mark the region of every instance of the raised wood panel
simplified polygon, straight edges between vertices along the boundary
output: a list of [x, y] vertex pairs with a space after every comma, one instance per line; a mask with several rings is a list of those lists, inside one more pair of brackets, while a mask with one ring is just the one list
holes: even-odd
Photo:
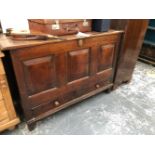
[[54, 56], [46, 56], [46, 57], [31, 59], [32, 60], [27, 60], [23, 62], [24, 68], [25, 79], [27, 90], [29, 95], [31, 95], [35, 93], [39, 93], [40, 92], [48, 89], [53, 88], [56, 86], [56, 76], [55, 65], [55, 61]]
[[110, 45], [105, 45], [101, 46], [99, 51], [98, 54], [98, 71], [102, 71], [106, 69], [111, 68], [112, 66], [114, 51], [114, 44], [108, 44]]
[[89, 49], [81, 49], [83, 50], [78, 50], [69, 52], [68, 57], [68, 80], [69, 82], [80, 79], [81, 78], [83, 78], [89, 76], [89, 57], [90, 53]]

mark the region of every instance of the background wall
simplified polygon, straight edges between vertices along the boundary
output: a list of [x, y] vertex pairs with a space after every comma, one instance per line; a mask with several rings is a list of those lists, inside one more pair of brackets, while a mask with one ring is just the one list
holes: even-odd
[[7, 28], [14, 28], [16, 30], [25, 30], [29, 31], [29, 29], [28, 20], [26, 19], [0, 19], [1, 20], [2, 30], [3, 28], [3, 33], [5, 33]]

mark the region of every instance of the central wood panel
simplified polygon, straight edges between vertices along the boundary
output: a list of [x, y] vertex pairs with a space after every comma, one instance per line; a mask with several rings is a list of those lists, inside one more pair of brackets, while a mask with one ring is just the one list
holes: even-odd
[[87, 76], [89, 76], [89, 49], [81, 49], [83, 50], [78, 50], [69, 52], [68, 57], [68, 81], [70, 82], [78, 79], [83, 78]]

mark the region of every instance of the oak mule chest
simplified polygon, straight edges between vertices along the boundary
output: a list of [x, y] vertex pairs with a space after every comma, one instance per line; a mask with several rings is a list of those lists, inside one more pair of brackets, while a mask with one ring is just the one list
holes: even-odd
[[62, 36], [63, 40], [32, 41], [14, 41], [5, 36], [1, 36], [3, 43], [1, 41], [1, 49], [4, 53], [8, 51], [11, 57], [21, 100], [21, 103], [28, 126], [31, 131], [34, 127], [35, 123], [39, 120], [56, 112], [71, 105], [89, 97], [98, 93], [102, 91], [112, 89], [118, 56], [119, 54], [119, 47], [123, 31], [110, 30], [107, 32], [88, 32], [89, 37], [78, 38], [74, 35]]

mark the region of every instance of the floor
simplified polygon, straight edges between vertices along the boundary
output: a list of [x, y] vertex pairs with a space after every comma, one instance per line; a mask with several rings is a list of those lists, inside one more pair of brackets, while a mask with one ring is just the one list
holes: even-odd
[[124, 85], [109, 94], [101, 93], [84, 101], [66, 109], [55, 114], [39, 122], [34, 130], [30, 132], [27, 128], [26, 123], [21, 123], [16, 130], [3, 132], [2, 134], [15, 135], [34, 135], [39, 134], [48, 135], [46, 134], [55, 135], [83, 135], [122, 134], [155, 134], [155, 69], [153, 66], [149, 65], [139, 62], [138, 61], [134, 73], [133, 78], [130, 84]]

